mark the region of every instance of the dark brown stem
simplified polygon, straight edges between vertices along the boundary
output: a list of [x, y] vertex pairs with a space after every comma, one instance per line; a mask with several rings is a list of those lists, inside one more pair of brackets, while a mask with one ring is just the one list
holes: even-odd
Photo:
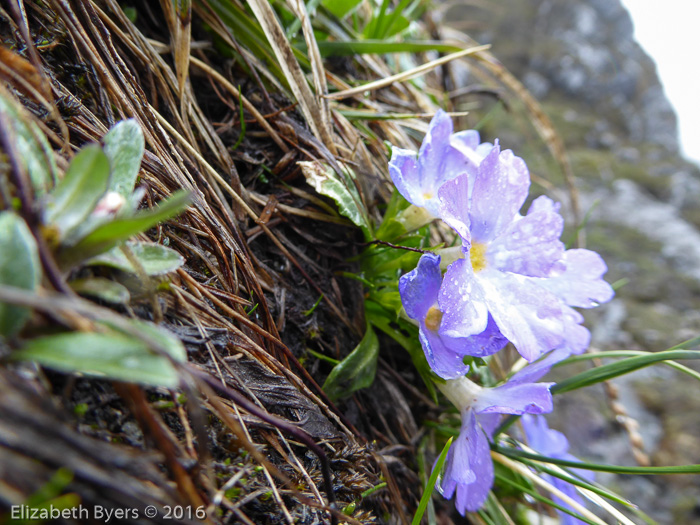
[[392, 248], [415, 252], [423, 254], [429, 253], [433, 253], [432, 251], [398, 245], [390, 243], [386, 241], [378, 240], [379, 239], [364, 243], [360, 244], [366, 246], [370, 245], [377, 244], [385, 246]]

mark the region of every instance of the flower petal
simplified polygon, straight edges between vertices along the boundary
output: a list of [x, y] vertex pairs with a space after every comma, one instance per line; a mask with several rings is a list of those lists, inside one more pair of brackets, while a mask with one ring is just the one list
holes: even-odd
[[496, 144], [488, 155], [484, 158], [479, 167], [478, 174], [475, 179], [471, 196], [469, 213], [471, 221], [471, 235], [474, 240], [481, 242], [486, 242], [494, 239], [508, 227], [522, 206], [527, 196], [530, 183], [529, 173], [527, 167], [522, 159], [515, 156], [509, 149], [500, 153], [500, 147]]
[[486, 329], [488, 320], [488, 313], [482, 290], [475, 278], [470, 262], [464, 259], [459, 259], [449, 266], [443, 280], [443, 284], [440, 289], [438, 301], [443, 314], [440, 333], [453, 338], [466, 337], [481, 333]]
[[394, 147], [392, 149], [392, 156], [389, 162], [389, 171], [391, 178], [400, 194], [410, 202], [417, 206], [423, 206], [425, 200], [423, 196], [422, 182], [416, 152], [411, 150], [402, 149]]
[[423, 321], [431, 307], [437, 302], [439, 289], [442, 281], [440, 266], [440, 256], [431, 253], [427, 253], [422, 255], [415, 269], [401, 277], [399, 281], [399, 290], [404, 309], [410, 318]]
[[419, 334], [419, 338], [429, 365], [436, 374], [444, 379], [454, 379], [465, 375], [469, 369], [468, 365], [464, 364], [463, 359], [464, 355], [454, 351], [447, 347], [443, 340], [437, 333], [430, 330], [422, 322]]
[[[475, 275], [474, 279], [478, 282], [480, 290], [490, 312], [503, 335], [512, 342], [522, 357], [531, 362], [550, 350], [559, 346], [564, 340], [562, 307], [557, 297], [534, 283], [532, 279], [512, 273], [505, 273], [487, 268]], [[440, 304], [442, 304], [445, 285], [448, 281], [447, 274], [440, 292]]]
[[508, 341], [500, 332], [493, 318], [489, 314], [486, 328], [483, 332], [469, 337], [450, 338], [445, 343], [463, 356], [484, 357], [492, 355], [502, 349], [508, 342]]
[[469, 410], [463, 416], [462, 426], [458, 440], [464, 439], [466, 443], [464, 453], [468, 453], [469, 472], [474, 475], [475, 479], [472, 483], [462, 483], [457, 485], [456, 494], [456, 508], [463, 515], [467, 512], [477, 511], [485, 502], [494, 482], [494, 469], [487, 438], [477, 422], [473, 411]]
[[[453, 126], [452, 120], [444, 111], [439, 110], [432, 119], [419, 151], [418, 162], [421, 175], [421, 186], [425, 202], [423, 204], [430, 213], [437, 216], [439, 212], [439, 202], [437, 196], [438, 190], [443, 183], [467, 172], [470, 168], [470, 160], [462, 152], [451, 145]], [[472, 171], [476, 168], [472, 166]]]
[[522, 369], [514, 374], [509, 380], [510, 383], [534, 383], [546, 375], [551, 369], [553, 365], [565, 359], [571, 355], [569, 348], [563, 346], [554, 350], [542, 358], [526, 366]]
[[[461, 428], [458, 436], [454, 441], [448, 453], [444, 475], [442, 481], [438, 487], [445, 498], [450, 499], [454, 492], [456, 485], [463, 484], [470, 484], [477, 480], [476, 473], [472, 471], [470, 463], [474, 452], [474, 447], [478, 432], [482, 432], [478, 428], [471, 434], [472, 430], [468, 416], [463, 415]], [[473, 412], [467, 411], [473, 420], [474, 425], [476, 425]]]
[[558, 207], [547, 196], [542, 196], [535, 200], [527, 215], [514, 221], [500, 236], [490, 243], [487, 254], [489, 262], [500, 270], [536, 277], [547, 277], [551, 271], [564, 254], [565, 246], [559, 239], [563, 230], [563, 219], [558, 212]]
[[477, 420], [482, 429], [486, 435], [491, 441], [493, 434], [503, 419], [503, 415], [496, 413], [483, 413], [481, 414], [477, 414]]
[[564, 325], [565, 339], [563, 345], [571, 354], [580, 354], [586, 350], [590, 344], [591, 336], [589, 330], [580, 324], [584, 320], [582, 315], [578, 312], [567, 306], [563, 305], [562, 310]]
[[496, 388], [486, 388], [482, 390], [479, 397], [473, 405], [473, 409], [480, 414], [496, 413], [521, 415], [525, 413], [536, 414], [551, 412], [553, 408], [552, 396], [548, 388], [554, 383], [522, 383], [510, 381]]
[[521, 419], [529, 447], [544, 455], [551, 457], [558, 458], [567, 453], [569, 448], [569, 444], [567, 439], [564, 434], [556, 430], [549, 428], [545, 416], [531, 415], [525, 414]]
[[592, 251], [584, 249], [570, 249], [565, 252], [562, 258], [565, 269], [559, 275], [551, 276], [547, 279], [542, 281], [541, 286], [545, 287], [564, 301], [567, 305], [585, 308], [591, 308], [609, 301], [614, 295], [612, 288], [602, 277], [607, 272], [607, 267], [600, 255]]
[[477, 169], [481, 162], [494, 146], [490, 143], [481, 143], [478, 131], [474, 130], [467, 130], [455, 133], [450, 138], [450, 145], [455, 149], [460, 152], [466, 161], [468, 161], [467, 172], [471, 175], [476, 175]]
[[443, 184], [438, 191], [439, 205], [438, 216], [458, 233], [462, 240], [462, 245], [469, 248], [471, 241], [469, 209], [470, 181], [474, 180], [467, 175], [461, 175], [454, 179]]

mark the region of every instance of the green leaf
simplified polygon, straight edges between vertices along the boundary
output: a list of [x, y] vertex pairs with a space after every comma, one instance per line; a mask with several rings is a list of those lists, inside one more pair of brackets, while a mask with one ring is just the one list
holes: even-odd
[[522, 458], [548, 463], [571, 468], [620, 474], [637, 475], [689, 474], [700, 474], [700, 464], [674, 466], [642, 467], [624, 466], [597, 464], [580, 461], [570, 461], [527, 452], [520, 450], [498, 446], [492, 446], [492, 449], [508, 457], [518, 460]]
[[[179, 385], [179, 376], [173, 364], [165, 357], [153, 353], [145, 343], [138, 339], [118, 333], [95, 333], [73, 332], [57, 335], [37, 338], [30, 341], [20, 350], [12, 354], [12, 359], [35, 361], [46, 367], [66, 372], [76, 373], [134, 383], [175, 388]], [[183, 358], [179, 352], [178, 357]]]
[[[585, 371], [559, 382], [550, 389], [553, 394], [559, 394], [588, 386], [608, 380], [654, 364], [659, 362], [675, 360], [692, 359], [700, 359], [700, 351], [680, 350], [669, 349], [665, 351], [639, 356], [627, 358], [620, 361], [608, 364]], [[676, 349], [683, 345], [679, 345]]]
[[357, 7], [363, 0], [323, 0], [322, 5], [327, 9], [334, 15], [339, 18], [343, 18]]
[[[334, 56], [349, 56], [359, 54], [379, 54], [402, 53], [419, 53], [429, 51], [435, 51], [443, 53], [452, 53], [460, 51], [465, 48], [447, 44], [439, 41], [415, 41], [389, 42], [382, 40], [378, 40], [366, 39], [368, 40], [344, 41], [319, 41], [317, 42], [320, 53], [324, 58]], [[299, 44], [298, 48], [304, 50], [305, 46]]]
[[10, 128], [9, 139], [13, 142], [18, 154], [19, 160], [27, 171], [32, 182], [33, 187], [37, 195], [43, 195], [52, 187], [57, 177], [57, 167], [53, 155], [53, 151], [44, 134], [26, 113], [23, 107], [17, 103], [13, 97], [9, 96], [4, 89], [0, 89], [0, 114], [7, 122]]
[[[127, 321], [130, 326], [139, 332], [148, 340], [156, 344], [168, 354], [171, 358], [177, 362], [182, 363], [187, 360], [187, 353], [180, 339], [166, 329], [147, 321], [135, 319], [131, 319]], [[104, 320], [103, 324], [117, 331], [122, 332], [126, 337], [130, 334], [121, 327]]]
[[[27, 290], [36, 290], [41, 277], [41, 269], [36, 242], [24, 220], [12, 211], [0, 212], [0, 284], [10, 285]], [[0, 336], [9, 337], [19, 332], [30, 315], [30, 309], [0, 302]]]
[[[138, 259], [147, 275], [159, 275], [174, 271], [183, 265], [185, 261], [183, 257], [175, 251], [167, 247], [154, 243], [136, 241], [127, 243], [128, 248], [132, 251], [133, 255]], [[99, 265], [112, 267], [126, 272], [137, 273], [136, 270], [126, 256], [118, 246], [85, 262], [88, 265]]]
[[368, 217], [358, 191], [352, 180], [341, 180], [330, 166], [317, 162], [297, 162], [300, 166], [308, 184], [315, 188], [318, 193], [332, 198], [338, 206], [340, 213], [346, 217], [363, 230], [366, 238], [371, 238], [371, 230]]
[[155, 208], [141, 211], [129, 217], [118, 218], [97, 228], [74, 246], [59, 253], [59, 261], [62, 266], [69, 266], [107, 251], [122, 242], [137, 234], [147, 230], [155, 225], [176, 215], [186, 208], [190, 201], [190, 194], [183, 190], [174, 194]]
[[373, 18], [362, 33], [369, 38], [376, 39], [388, 38], [397, 34], [405, 30], [410, 25], [410, 21], [403, 16], [399, 15], [395, 15], [393, 14], [382, 19], [378, 18]]
[[142, 130], [133, 118], [116, 123], [103, 138], [104, 152], [109, 160], [111, 177], [108, 190], [118, 193], [127, 199], [134, 190], [145, 148], [145, 142]]
[[107, 302], [117, 304], [127, 304], [130, 299], [130, 294], [127, 288], [119, 283], [108, 279], [97, 277], [89, 277], [91, 278], [79, 279], [70, 282], [70, 286], [72, 290], [79, 294], [98, 298]]
[[109, 162], [107, 157], [98, 145], [90, 145], [81, 149], [79, 153], [73, 158], [64, 177], [56, 186], [49, 196], [45, 211], [44, 219], [46, 223], [55, 226], [60, 233], [61, 238], [65, 238], [71, 230], [82, 225], [94, 208], [100, 198], [106, 192], [109, 175]]
[[365, 314], [368, 322], [392, 338], [406, 350], [411, 357], [413, 363], [424, 382], [432, 399], [437, 402], [437, 394], [433, 380], [434, 376], [428, 363], [418, 337], [418, 327], [396, 316], [372, 300], [365, 300]]
[[453, 438], [450, 438], [443, 449], [436, 463], [425, 487], [418, 507], [412, 521], [412, 525], [420, 525], [421, 520], [430, 500], [436, 484], [438, 477], [442, 471], [447, 455], [452, 443]]
[[341, 399], [349, 396], [357, 390], [370, 386], [374, 380], [379, 352], [379, 344], [376, 334], [369, 323], [366, 332], [363, 338], [355, 349], [333, 369], [323, 385], [323, 389], [331, 400]]

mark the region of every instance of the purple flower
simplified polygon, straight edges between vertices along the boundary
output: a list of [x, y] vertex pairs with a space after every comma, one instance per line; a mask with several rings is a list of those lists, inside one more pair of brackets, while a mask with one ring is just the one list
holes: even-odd
[[462, 420], [460, 432], [448, 453], [445, 470], [436, 488], [448, 499], [456, 496], [456, 507], [461, 514], [478, 510], [484, 503], [494, 482], [494, 471], [488, 443], [502, 414], [540, 414], [552, 411], [552, 399], [549, 389], [552, 383], [528, 383], [515, 378], [496, 388], [482, 388], [463, 377], [437, 386], [460, 409]]
[[601, 278], [607, 271], [607, 267], [600, 255], [592, 251], [584, 249], [571, 249], [566, 251], [556, 268], [550, 274], [547, 278], [540, 281], [540, 285], [555, 294], [566, 304], [570, 306], [585, 308], [592, 308], [609, 301], [614, 296], [614, 292], [609, 284]]
[[525, 216], [518, 213], [528, 194], [530, 180], [526, 164], [509, 150], [501, 152], [497, 143], [481, 162], [474, 174], [461, 175], [443, 184], [438, 192], [441, 218], [456, 230], [462, 240], [462, 247], [465, 258], [457, 260], [448, 267], [438, 301], [440, 309], [444, 312], [442, 334], [451, 337], [466, 337], [483, 332], [490, 317], [502, 335], [512, 342], [526, 360], [533, 361], [545, 353], [562, 345], [571, 347], [572, 352], [581, 352], [588, 343], [587, 330], [578, 326], [583, 318], [567, 305], [589, 307], [612, 298], [610, 286], [601, 279], [606, 267], [597, 254], [586, 250], [566, 250], [560, 239], [564, 222], [559, 212], [559, 206], [545, 195], [535, 199]]
[[[521, 420], [530, 447], [540, 453], [551, 458], [573, 461], [579, 460], [568, 453], [569, 444], [565, 436], [560, 432], [548, 427], [546, 420], [543, 416], [536, 416], [524, 415]], [[582, 498], [573, 485], [559, 478], [544, 473], [543, 478], [559, 490], [578, 503], [583, 504]], [[562, 525], [575, 525], [583, 522], [564, 512], [559, 511]], [[590, 482], [594, 481], [594, 476], [592, 472], [580, 469], [569, 469], [580, 477]], [[554, 495], [553, 499], [556, 503], [572, 510], [571, 506]]]
[[428, 362], [433, 371], [444, 379], [453, 379], [464, 375], [469, 367], [462, 362], [465, 355], [480, 356], [490, 355], [501, 349], [508, 342], [498, 331], [492, 319], [481, 333], [470, 337], [451, 337], [444, 334], [441, 329], [442, 312], [438, 307], [438, 295], [442, 280], [440, 265], [440, 256], [429, 253], [423, 255], [415, 269], [400, 278], [399, 289], [403, 305], [407, 315], [418, 322], [420, 341]]
[[465, 173], [473, 172], [483, 157], [485, 149], [490, 149], [490, 144], [481, 144], [478, 132], [471, 130], [454, 133], [452, 121], [444, 111], [439, 110], [432, 119], [418, 154], [414, 151], [397, 148], [392, 148], [392, 155], [389, 165], [389, 172], [394, 183], [400, 193], [410, 202], [416, 206], [425, 208], [437, 218], [439, 210], [437, 191], [443, 183]]

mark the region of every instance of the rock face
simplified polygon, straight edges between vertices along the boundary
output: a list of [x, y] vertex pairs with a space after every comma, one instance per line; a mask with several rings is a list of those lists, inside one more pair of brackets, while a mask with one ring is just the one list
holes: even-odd
[[[498, 1], [451, 7], [442, 18], [470, 28], [470, 33], [479, 43], [492, 43], [492, 52], [537, 97], [563, 139], [576, 174], [583, 212], [588, 214], [586, 246], [600, 252], [609, 264], [608, 281], [620, 285], [615, 300], [587, 316], [596, 348], [659, 351], [700, 334], [700, 170], [679, 156], [676, 115], [664, 94], [653, 62], [633, 39], [633, 22], [619, 0], [523, 0], [516, 2]], [[647, 452], [655, 465], [700, 463], [700, 386], [695, 379], [658, 365], [615, 382], [628, 413], [639, 421]], [[575, 454], [595, 462], [635, 465], [625, 431], [615, 421], [602, 387], [561, 397], [551, 423], [568, 434]], [[637, 504], [660, 523], [700, 524], [700, 476], [602, 479]], [[512, 148], [527, 161], [533, 174], [560, 185], [555, 166], [523, 116], [513, 108], [507, 112], [491, 109], [481, 130], [488, 139], [501, 136], [504, 147]], [[684, 363], [698, 370], [698, 363]]]

